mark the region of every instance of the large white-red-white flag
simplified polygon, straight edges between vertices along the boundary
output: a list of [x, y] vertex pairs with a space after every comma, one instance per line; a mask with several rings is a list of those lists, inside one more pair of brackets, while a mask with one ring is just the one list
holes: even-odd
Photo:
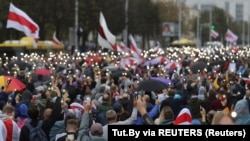
[[210, 29], [210, 36], [214, 37], [212, 38], [217, 38], [219, 35], [219, 33], [212, 29]]
[[237, 35], [233, 33], [230, 29], [228, 29], [225, 36], [226, 41], [231, 43], [235, 45], [237, 41], [238, 37]]
[[37, 47], [37, 43], [39, 39], [39, 30], [40, 30], [38, 25], [24, 12], [18, 8], [16, 7], [11, 3], [10, 4], [8, 16], [7, 25], [6, 27], [9, 28], [13, 28], [19, 31], [25, 32], [24, 33], [25, 35], [34, 39], [34, 45], [35, 49]]
[[116, 37], [111, 33], [107, 26], [106, 21], [104, 17], [102, 12], [100, 12], [99, 24], [98, 31], [98, 44], [103, 47], [111, 50], [117, 51]]
[[60, 42], [56, 36], [56, 32], [54, 32], [53, 35], [52, 42], [57, 45], [62, 45], [63, 43], [61, 41]]

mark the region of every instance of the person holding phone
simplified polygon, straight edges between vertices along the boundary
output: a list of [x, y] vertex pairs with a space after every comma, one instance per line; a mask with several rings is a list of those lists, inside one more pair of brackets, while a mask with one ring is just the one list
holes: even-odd
[[82, 114], [80, 126], [78, 132], [77, 140], [80, 141], [92, 141], [97, 140], [102, 141], [106, 141], [106, 140], [103, 136], [103, 129], [101, 124], [96, 122], [91, 125], [90, 125], [93, 121], [92, 117], [91, 119], [92, 113], [92, 106], [89, 102], [89, 104], [85, 105], [85, 112]]

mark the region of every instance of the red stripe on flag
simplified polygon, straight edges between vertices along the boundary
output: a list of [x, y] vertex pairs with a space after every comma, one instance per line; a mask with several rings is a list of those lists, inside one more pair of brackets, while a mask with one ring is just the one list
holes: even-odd
[[186, 113], [183, 113], [183, 114], [179, 116], [175, 119], [174, 124], [175, 125], [181, 124], [187, 122], [191, 123], [192, 121], [192, 116], [191, 118], [190, 114]]
[[31, 31], [31, 33], [35, 33], [38, 29], [37, 29], [36, 25], [35, 25], [22, 16], [17, 14], [18, 13], [15, 13], [10, 11], [8, 15], [8, 20], [10, 20], [20, 23], [20, 24], [28, 27]]
[[118, 49], [118, 47], [116, 43], [113, 45], [110, 43], [111, 44], [114, 51], [117, 51]]
[[105, 37], [104, 31], [101, 25], [99, 25], [98, 30], [98, 31], [100, 35], [103, 39], [107, 40], [106, 35]]

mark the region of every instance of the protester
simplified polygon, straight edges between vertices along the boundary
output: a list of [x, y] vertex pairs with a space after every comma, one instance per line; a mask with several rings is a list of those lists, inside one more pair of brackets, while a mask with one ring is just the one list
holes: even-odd
[[20, 129], [17, 124], [14, 120], [15, 108], [12, 106], [8, 104], [3, 107], [3, 112], [0, 116], [0, 126], [1, 130], [0, 134], [2, 139], [6, 141], [18, 141], [20, 136]]

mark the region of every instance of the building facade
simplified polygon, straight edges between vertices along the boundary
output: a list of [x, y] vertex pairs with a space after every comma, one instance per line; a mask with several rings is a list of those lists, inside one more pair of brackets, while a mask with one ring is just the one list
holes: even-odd
[[193, 8], [197, 8], [201, 10], [208, 10], [212, 7], [215, 6], [219, 8], [224, 9], [228, 14], [232, 16], [232, 18], [236, 21], [248, 21], [250, 17], [250, 13], [248, 10], [250, 7], [250, 0], [182, 0], [188, 7]]

